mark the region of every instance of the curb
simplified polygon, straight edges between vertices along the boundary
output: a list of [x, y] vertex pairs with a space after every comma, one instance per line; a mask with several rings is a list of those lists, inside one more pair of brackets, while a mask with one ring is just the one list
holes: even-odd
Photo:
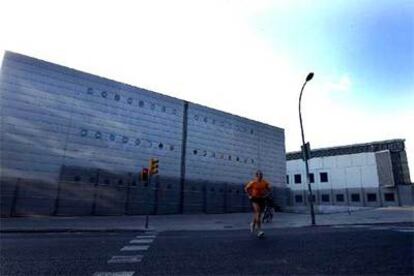
[[[171, 231], [222, 231], [241, 230], [238, 226], [233, 228], [213, 229], [181, 229], [161, 230], [157, 230], [153, 228], [135, 228], [133, 229], [117, 228], [93, 229], [89, 228], [76, 228], [60, 229], [56, 228], [44, 229], [1, 229], [0, 232], [1, 234], [20, 233], [106, 233], [125, 232], [123, 233], [134, 232], [156, 231], [160, 232]], [[402, 224], [409, 224], [414, 227], [414, 223], [411, 219], [411, 221], [385, 222], [377, 222], [355, 223], [330, 224], [302, 225], [292, 225], [280, 227], [270, 227], [267, 229], [278, 229], [293, 228], [316, 227], [321, 227], [344, 226], [367, 225], [379, 225]]]

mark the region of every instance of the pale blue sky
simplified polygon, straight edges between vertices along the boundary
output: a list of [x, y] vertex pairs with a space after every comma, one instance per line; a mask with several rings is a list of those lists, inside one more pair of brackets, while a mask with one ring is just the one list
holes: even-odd
[[0, 50], [10, 50], [95, 74], [281, 127], [285, 129], [287, 151], [299, 151], [301, 142], [297, 105], [300, 88], [309, 70], [315, 72], [315, 78], [307, 85], [303, 100], [303, 110], [306, 136], [313, 148], [334, 146], [405, 137], [411, 172], [414, 168], [414, 87], [413, 33], [414, 1], [402, 0], [272, 0], [253, 1], [245, 0], [205, 0], [145, 1], [77, 0], [65, 1], [43, 0], [34, 1], [0, 0]]

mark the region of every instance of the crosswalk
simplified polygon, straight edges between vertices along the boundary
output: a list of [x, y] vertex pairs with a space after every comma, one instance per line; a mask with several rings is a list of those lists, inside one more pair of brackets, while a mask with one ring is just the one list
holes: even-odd
[[338, 225], [333, 225], [332, 228], [345, 229], [365, 229], [369, 230], [388, 231], [392, 231], [404, 233], [414, 233], [414, 226], [401, 226], [391, 225], [389, 226], [383, 225]]
[[[158, 232], [152, 230], [150, 231], [146, 231], [138, 235], [130, 241], [120, 249], [120, 253], [111, 257], [107, 262], [108, 265], [123, 264], [135, 264], [141, 262], [144, 257], [145, 252], [149, 249], [152, 243], [158, 235]], [[95, 272], [92, 276], [133, 276], [135, 273], [135, 271], [131, 269], [130, 271], [119, 271]]]

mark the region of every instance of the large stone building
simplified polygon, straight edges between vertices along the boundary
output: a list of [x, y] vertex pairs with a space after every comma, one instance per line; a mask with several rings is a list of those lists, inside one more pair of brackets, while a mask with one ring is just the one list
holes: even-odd
[[[414, 187], [411, 183], [404, 141], [400, 139], [391, 140], [311, 150], [310, 169], [310, 180], [315, 203], [319, 205], [360, 206], [379, 206], [412, 205], [414, 198]], [[289, 205], [300, 206], [308, 204], [308, 189], [305, 177], [305, 167], [301, 152], [287, 153], [287, 185], [290, 191]]]
[[[276, 199], [280, 205], [284, 205], [286, 167], [285, 156], [284, 130], [240, 117], [174, 98], [7, 51], [2, 64], [0, 85], [1, 103], [1, 134], [0, 138], [1, 182], [1, 216], [18, 216], [34, 214], [53, 215], [159, 214], [189, 212], [225, 212], [248, 211], [250, 207], [242, 190], [243, 184], [251, 178], [257, 169], [261, 169], [276, 189], [280, 189]], [[159, 159], [160, 174], [149, 184], [142, 183], [138, 176], [141, 169], [148, 166], [149, 159], [155, 157]]]

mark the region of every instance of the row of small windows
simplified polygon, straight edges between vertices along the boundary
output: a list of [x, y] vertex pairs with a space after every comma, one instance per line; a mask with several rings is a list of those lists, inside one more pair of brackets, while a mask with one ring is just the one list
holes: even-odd
[[222, 153], [210, 152], [206, 150], [193, 149], [193, 155], [198, 155], [204, 157], [208, 157], [225, 160], [232, 161], [232, 160], [237, 162], [246, 163], [246, 164], [249, 163], [254, 164], [256, 160], [248, 158], [244, 158], [237, 156], [233, 156], [228, 154]]
[[[377, 194], [373, 193], [368, 193], [366, 194], [367, 202], [377, 202]], [[384, 197], [385, 201], [389, 202], [393, 202], [395, 201], [395, 197], [394, 193], [384, 193]], [[361, 198], [359, 193], [352, 193], [350, 199], [351, 202], [360, 202]], [[336, 202], [345, 202], [345, 198], [344, 194], [335, 194]], [[322, 203], [323, 202], [330, 202], [330, 195], [328, 194], [322, 194], [320, 198]], [[295, 195], [295, 202], [298, 203], [302, 203], [303, 201], [303, 196], [301, 195]], [[312, 195], [313, 202], [315, 202], [315, 195]]]
[[[138, 100], [138, 105], [140, 108], [144, 108], [145, 106], [149, 106], [151, 110], [156, 110], [157, 108], [157, 104], [153, 103], [149, 103], [142, 100]], [[120, 102], [122, 98], [118, 93], [113, 96], [113, 100], [117, 102]], [[109, 98], [109, 93], [106, 91], [101, 91], [100, 94], [102, 98]], [[132, 105], [134, 101], [135, 100], [131, 97], [127, 97], [129, 98], [126, 98], [126, 102], [130, 105]], [[92, 95], [95, 93], [94, 89], [92, 88], [87, 88], [87, 94]], [[161, 106], [160, 107], [160, 111], [165, 113], [166, 111], [167, 113], [167, 107], [163, 105]], [[177, 110], [174, 108], [172, 108], [171, 111], [172, 114], [177, 115]]]
[[161, 150], [166, 149], [171, 150], [169, 151], [174, 151], [175, 148], [174, 145], [166, 145], [162, 144], [164, 143], [151, 141], [147, 139], [133, 138], [127, 136], [117, 135], [112, 133], [108, 134], [105, 134], [105, 137], [103, 133], [99, 131], [89, 131], [86, 129], [81, 129], [80, 133], [81, 137], [86, 137], [89, 135], [94, 138], [100, 140], [104, 140], [106, 136], [106, 140], [114, 142], [118, 138], [123, 144], [127, 144], [131, 141], [133, 141], [134, 145], [137, 146], [143, 145], [148, 148], [156, 147]]
[[222, 127], [233, 128], [238, 131], [245, 133], [247, 133], [254, 134], [254, 130], [252, 129], [249, 130], [248, 128], [241, 126], [234, 125], [231, 123], [224, 121], [218, 121], [215, 119], [210, 119], [206, 117], [201, 116], [197, 114], [194, 115], [194, 120], [197, 121], [201, 121], [205, 123], [210, 123], [214, 125], [217, 125]]
[[[320, 172], [319, 175], [320, 181], [321, 183], [325, 183], [328, 182], [328, 173], [326, 172]], [[301, 184], [302, 182], [302, 175], [300, 174], [294, 174], [294, 183], [297, 184]], [[311, 183], [315, 183], [315, 178], [314, 173], [309, 173], [309, 182]], [[286, 175], [286, 181], [288, 185], [290, 182], [289, 175]]]

